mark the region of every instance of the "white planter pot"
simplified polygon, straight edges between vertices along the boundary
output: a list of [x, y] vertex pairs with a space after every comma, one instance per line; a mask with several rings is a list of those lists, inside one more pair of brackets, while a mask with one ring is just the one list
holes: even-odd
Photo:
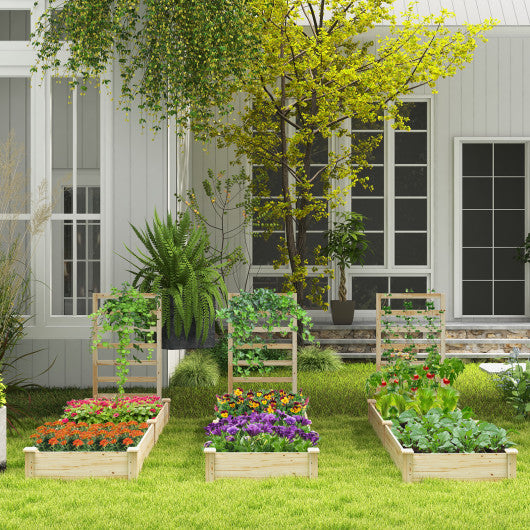
[[6, 406], [0, 408], [0, 472], [5, 471], [7, 462], [7, 441], [6, 436], [7, 432], [6, 411]]

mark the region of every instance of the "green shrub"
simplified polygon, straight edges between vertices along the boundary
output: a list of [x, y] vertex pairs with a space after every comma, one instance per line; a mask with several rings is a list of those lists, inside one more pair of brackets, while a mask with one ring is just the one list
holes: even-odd
[[218, 384], [220, 375], [218, 367], [215, 361], [210, 354], [207, 354], [200, 351], [191, 351], [181, 362], [176, 369], [170, 380], [170, 387], [176, 386], [181, 387], [189, 387], [193, 388], [206, 387], [212, 387]]
[[298, 354], [298, 371], [315, 372], [320, 372], [337, 371], [341, 369], [343, 363], [337, 353], [332, 348], [321, 348], [317, 346], [311, 345], [299, 349]]

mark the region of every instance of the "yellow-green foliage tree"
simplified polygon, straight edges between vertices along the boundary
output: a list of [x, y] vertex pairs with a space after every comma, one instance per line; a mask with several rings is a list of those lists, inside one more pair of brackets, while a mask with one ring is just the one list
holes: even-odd
[[[478, 40], [484, 40], [484, 32], [492, 27], [493, 20], [455, 30], [445, 25], [452, 15], [446, 11], [424, 18], [416, 17], [411, 6], [398, 26], [391, 10], [393, 1], [373, 0], [255, 0], [257, 16], [261, 18], [261, 56], [253, 65], [242, 86], [245, 101], [239, 116], [227, 123], [220, 120], [212, 131], [222, 145], [235, 147], [238, 159], [260, 167], [261, 174], [253, 178], [254, 205], [253, 220], [264, 228], [265, 237], [274, 230], [281, 230], [280, 257], [274, 265], [290, 265], [285, 287], [296, 291], [300, 300], [307, 289], [307, 276], [312, 263], [328, 264], [316, 248], [314, 256], [310, 256], [307, 247], [307, 230], [339, 205], [351, 188], [361, 180], [358, 172], [368, 165], [368, 155], [380, 140], [357, 141], [349, 129], [349, 119], [353, 117], [364, 122], [373, 122], [379, 119], [393, 119], [397, 127], [406, 127], [406, 118], [400, 115], [399, 97], [427, 84], [434, 89], [437, 79], [451, 76], [471, 61]], [[322, 143], [334, 135], [342, 146], [329, 152], [326, 165], [317, 171], [311, 171], [311, 162]], [[258, 199], [271, 195], [271, 189], [279, 186], [282, 192], [279, 200]], [[372, 31], [375, 25], [383, 23], [388, 27]], [[373, 33], [385, 33], [378, 39]]]

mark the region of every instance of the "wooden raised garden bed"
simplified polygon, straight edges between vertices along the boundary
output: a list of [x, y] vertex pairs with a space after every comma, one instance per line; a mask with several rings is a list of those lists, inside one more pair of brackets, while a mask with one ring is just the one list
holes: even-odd
[[383, 419], [375, 405], [375, 400], [369, 399], [368, 404], [368, 417], [371, 424], [383, 445], [396, 465], [401, 471], [403, 482], [418, 482], [425, 478], [442, 478], [458, 480], [487, 481], [497, 480], [516, 477], [516, 460], [518, 451], [510, 447], [502, 453], [459, 453], [455, 454], [437, 453], [415, 453], [411, 448], [403, 448], [391, 430], [392, 422]]
[[150, 425], [139, 443], [136, 447], [130, 447], [125, 451], [90, 451], [64, 451], [50, 452], [40, 451], [35, 447], [24, 447], [26, 478], [49, 478], [76, 479], [92, 477], [105, 478], [120, 478], [133, 479], [137, 478], [142, 468], [144, 460], [149, 454], [169, 419], [170, 399], [163, 398], [164, 405], [155, 418], [146, 422]]
[[222, 478], [263, 478], [285, 476], [318, 478], [318, 462], [319, 448], [310, 447], [307, 452], [217, 452], [215, 448], [204, 448], [206, 464], [205, 471], [206, 481], [210, 482]]

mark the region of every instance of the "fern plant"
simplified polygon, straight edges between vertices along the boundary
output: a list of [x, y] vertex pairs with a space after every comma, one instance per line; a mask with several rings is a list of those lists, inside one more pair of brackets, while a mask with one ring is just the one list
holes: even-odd
[[145, 292], [153, 292], [161, 295], [163, 322], [167, 336], [172, 325], [176, 335], [188, 337], [193, 323], [197, 337], [204, 342], [215, 319], [215, 306], [224, 306], [227, 295], [227, 289], [220, 273], [221, 264], [215, 264], [213, 259], [206, 256], [209, 245], [208, 234], [203, 227], [194, 225], [188, 211], [174, 221], [170, 213], [163, 222], [155, 211], [152, 227], [147, 221], [144, 231], [130, 225], [145, 249], [133, 251], [126, 246], [127, 250], [138, 260], [138, 265], [127, 259], [135, 268], [131, 271], [134, 275], [133, 285]]

